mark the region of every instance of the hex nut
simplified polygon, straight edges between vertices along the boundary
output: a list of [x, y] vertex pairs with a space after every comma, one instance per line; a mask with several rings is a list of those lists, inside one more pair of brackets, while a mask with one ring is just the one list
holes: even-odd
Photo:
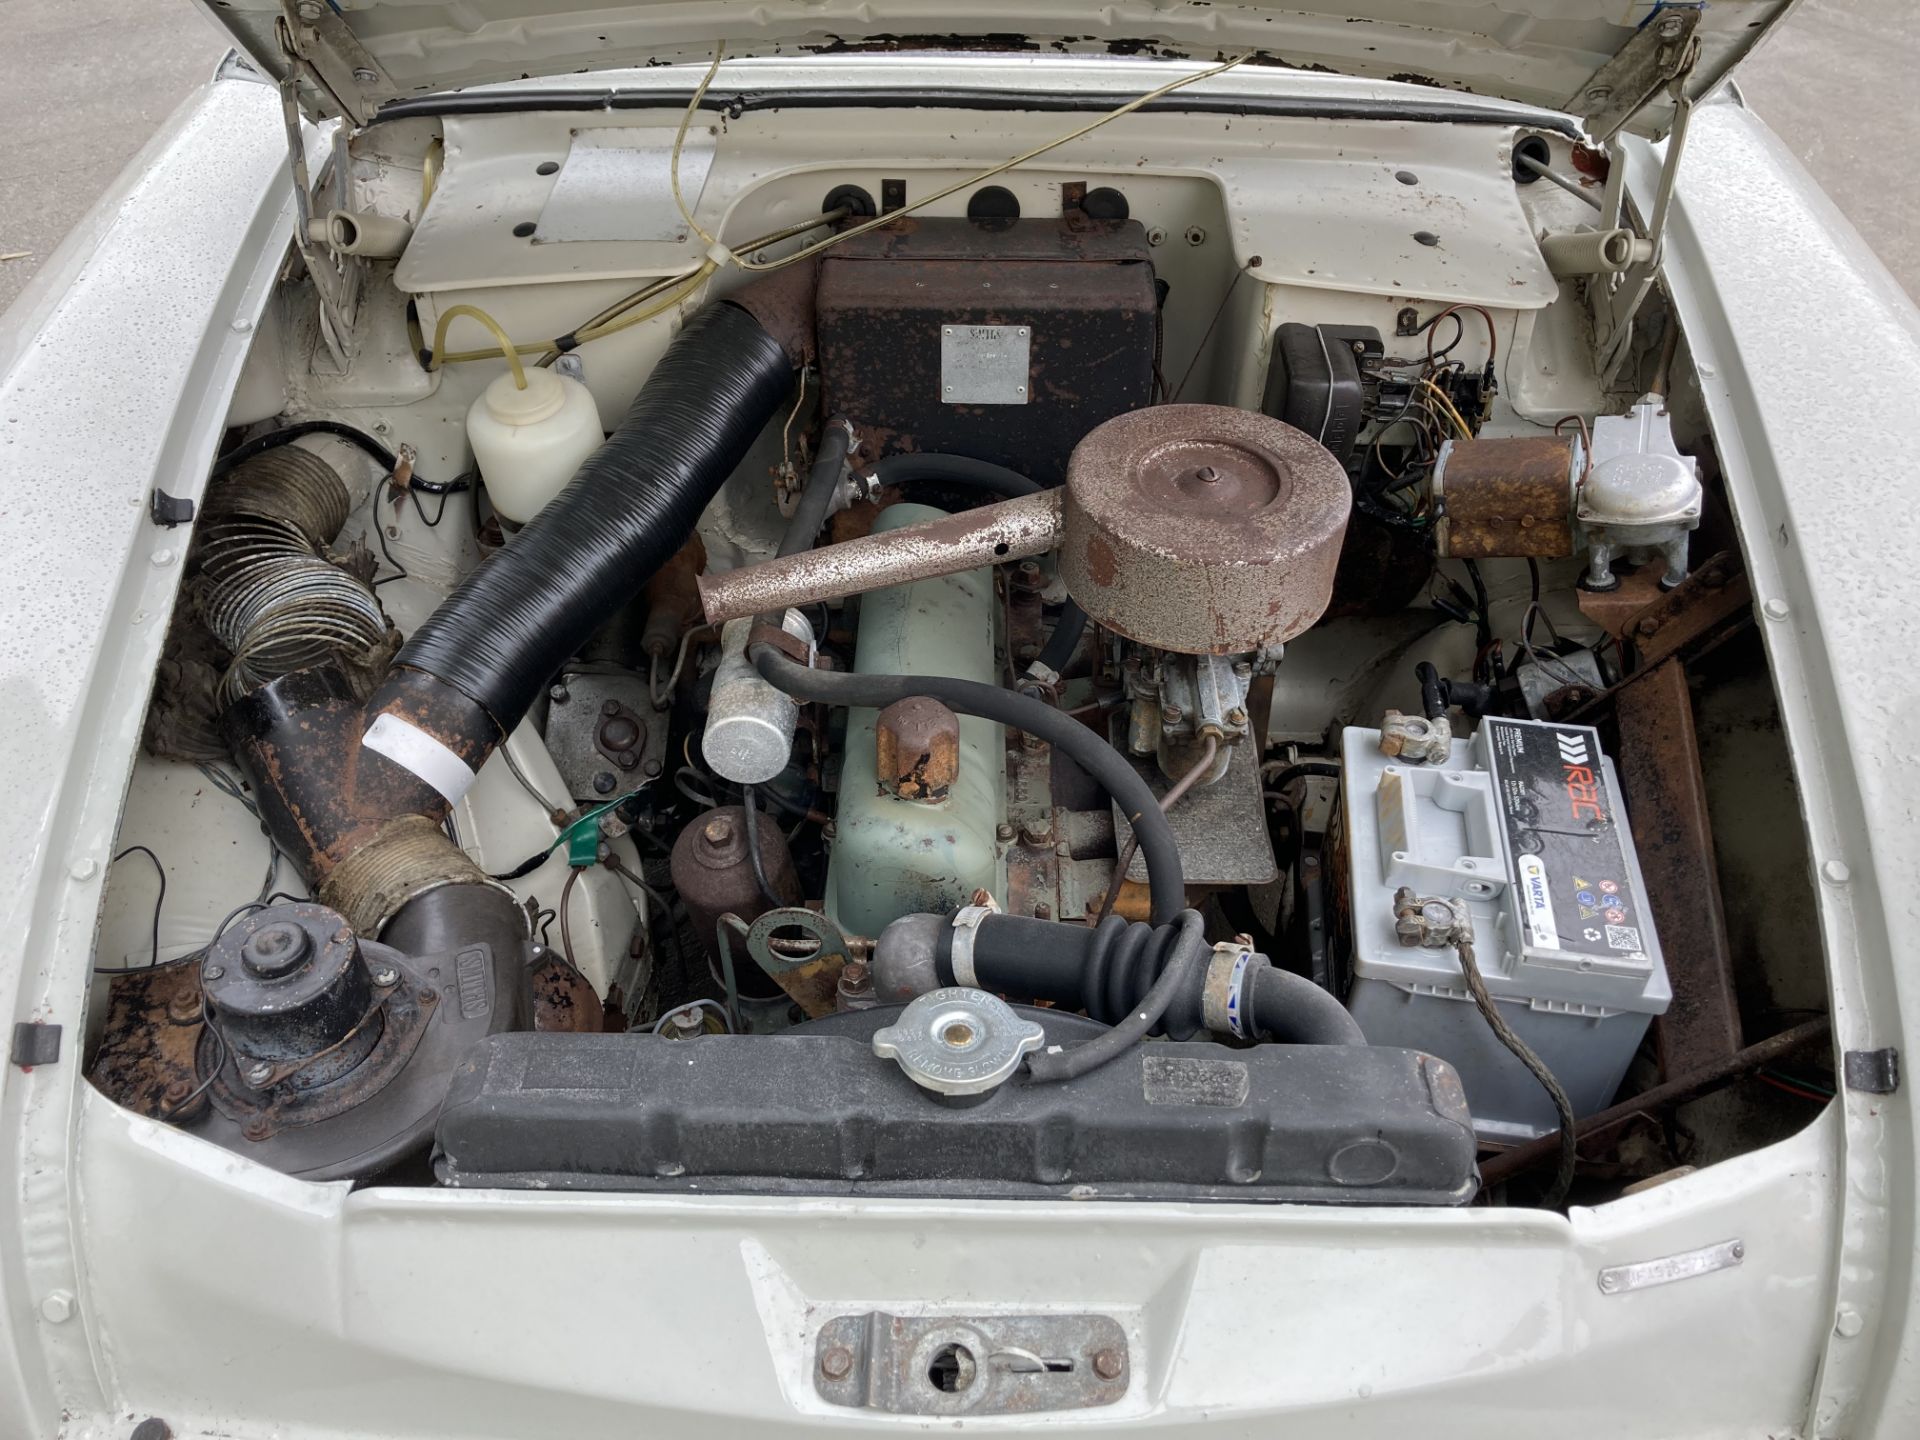
[[819, 1364], [822, 1373], [827, 1379], [836, 1380], [845, 1378], [852, 1370], [853, 1358], [851, 1351], [843, 1346], [835, 1346], [827, 1349], [821, 1355]]

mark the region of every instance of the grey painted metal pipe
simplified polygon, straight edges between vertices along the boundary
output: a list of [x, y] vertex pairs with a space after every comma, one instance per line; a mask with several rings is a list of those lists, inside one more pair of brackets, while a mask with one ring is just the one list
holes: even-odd
[[1064, 491], [1054, 489], [931, 522], [869, 536], [699, 578], [699, 590], [707, 621], [717, 623], [745, 616], [785, 610], [914, 581], [959, 573], [986, 565], [1043, 554], [1060, 543]]

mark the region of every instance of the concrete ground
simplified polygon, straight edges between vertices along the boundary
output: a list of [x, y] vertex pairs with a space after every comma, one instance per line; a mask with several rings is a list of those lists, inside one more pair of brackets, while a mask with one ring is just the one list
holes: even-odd
[[[20, 258], [0, 259], [0, 311], [16, 297], [34, 270], [183, 97], [209, 73], [226, 49], [222, 32], [185, 0], [0, 0], [0, 257], [24, 251]], [[1913, 295], [1920, 290], [1920, 186], [1889, 179], [1886, 159], [1916, 116], [1912, 76], [1920, 69], [1920, 8], [1905, 10], [1893, 0], [1806, 0], [1800, 12], [1739, 71], [1739, 83], [1749, 102], [1784, 138]]]

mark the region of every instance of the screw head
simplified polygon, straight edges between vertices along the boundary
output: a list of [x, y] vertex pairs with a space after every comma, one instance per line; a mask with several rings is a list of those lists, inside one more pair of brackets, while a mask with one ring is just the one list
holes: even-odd
[[398, 981], [399, 977], [397, 970], [391, 967], [383, 967], [373, 972], [372, 978], [375, 984], [383, 988], [395, 985]]
[[356, 67], [352, 72], [353, 77], [358, 83], [367, 84], [375, 82], [379, 76], [372, 69], [364, 67]]
[[1124, 1357], [1117, 1351], [1110, 1349], [1104, 1349], [1096, 1352], [1092, 1357], [1092, 1367], [1096, 1375], [1103, 1380], [1113, 1380], [1119, 1378], [1125, 1367]]
[[1002, 843], [1007, 843], [1013, 840], [1016, 832], [1012, 824], [1002, 823], [996, 827], [996, 839]]
[[250, 1066], [246, 1072], [246, 1079], [250, 1085], [259, 1086], [265, 1084], [272, 1078], [273, 1070], [269, 1064], [262, 1062]]
[[203, 971], [203, 978], [210, 981], [222, 979], [224, 973], [224, 967], [217, 965], [207, 965]]
[[596, 793], [602, 795], [611, 794], [617, 785], [617, 778], [610, 772], [601, 771], [595, 774], [592, 783]]
[[566, 703], [570, 697], [566, 685], [557, 683], [550, 687], [548, 692], [550, 700], [555, 703]]
[[851, 1351], [843, 1346], [833, 1346], [822, 1352], [819, 1363], [822, 1374], [828, 1379], [837, 1380], [845, 1378], [852, 1371], [853, 1359]]

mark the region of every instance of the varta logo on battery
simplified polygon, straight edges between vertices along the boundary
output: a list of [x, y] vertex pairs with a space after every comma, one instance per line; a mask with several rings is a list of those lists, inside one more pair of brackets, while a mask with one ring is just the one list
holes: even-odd
[[1565, 774], [1566, 789], [1573, 819], [1604, 820], [1604, 811], [1601, 805], [1598, 778], [1592, 765], [1588, 738], [1582, 734], [1555, 731], [1555, 737]]

